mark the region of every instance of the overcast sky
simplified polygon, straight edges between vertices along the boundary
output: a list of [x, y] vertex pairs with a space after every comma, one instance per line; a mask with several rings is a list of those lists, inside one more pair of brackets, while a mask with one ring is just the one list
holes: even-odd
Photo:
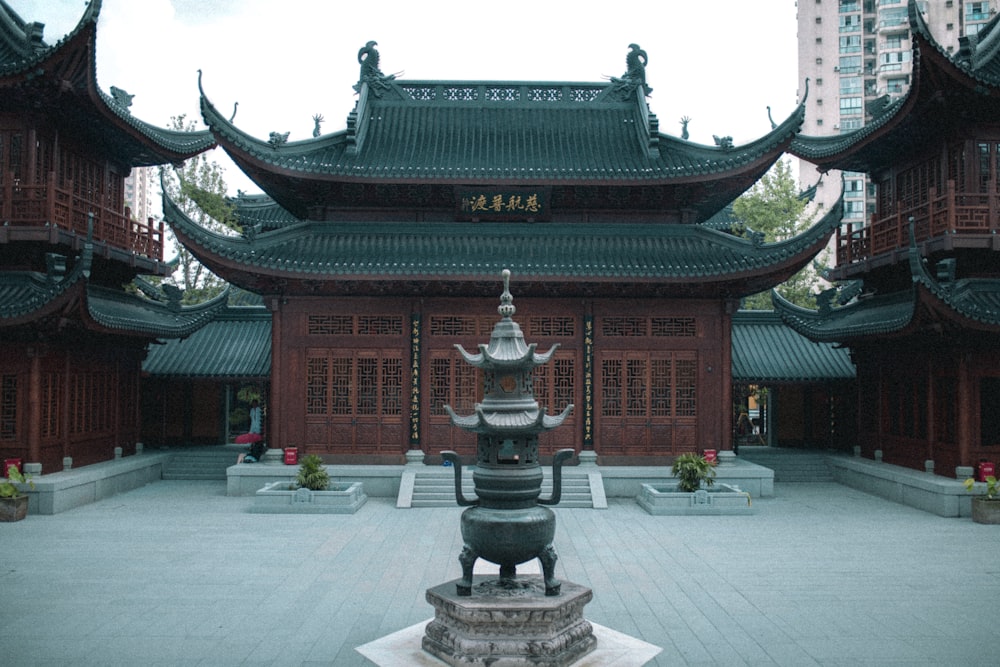
[[[637, 43], [648, 53], [647, 81], [654, 90], [648, 104], [659, 119], [661, 132], [680, 135], [679, 118], [689, 115], [691, 141], [713, 145], [712, 135], [731, 135], [738, 146], [769, 132], [768, 105], [778, 123], [793, 112], [804, 84], [797, 80], [796, 0], [636, 0], [620, 3], [581, 3], [514, 0], [486, 3], [463, 0], [386, 0], [368, 3], [313, 0], [104, 0], [98, 31], [97, 60], [99, 85], [106, 91], [113, 85], [134, 94], [132, 115], [164, 127], [174, 115], [186, 114], [202, 125], [198, 106], [197, 69], [202, 69], [205, 93], [223, 114], [239, 103], [235, 125], [265, 141], [271, 131], [291, 132], [290, 141], [311, 137], [313, 113], [325, 116], [324, 133], [342, 130], [356, 99], [352, 86], [358, 79], [357, 50], [369, 40], [377, 40], [382, 72], [413, 80], [599, 81], [624, 74], [629, 43]], [[24, 20], [46, 23], [45, 41], [51, 45], [75, 27], [87, 4], [82, 0], [6, 0]], [[226, 167], [230, 189], [258, 190], [217, 150], [211, 157]]]

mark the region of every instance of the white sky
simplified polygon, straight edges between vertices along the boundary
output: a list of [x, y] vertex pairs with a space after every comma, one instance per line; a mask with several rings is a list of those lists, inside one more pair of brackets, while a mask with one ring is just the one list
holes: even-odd
[[[803, 83], [797, 80], [796, 0], [632, 0], [620, 5], [546, 0], [483, 3], [467, 0], [384, 0], [378, 3], [319, 0], [103, 0], [97, 44], [98, 83], [107, 92], [112, 84], [134, 95], [132, 114], [148, 122], [167, 127], [171, 116], [185, 114], [203, 126], [198, 106], [197, 69], [202, 69], [205, 92], [218, 109], [227, 115], [238, 101], [237, 127], [265, 141], [271, 131], [291, 132], [290, 141], [311, 137], [313, 113], [324, 115], [323, 133], [342, 130], [356, 99], [352, 87], [359, 77], [358, 49], [369, 40], [377, 40], [382, 72], [413, 80], [598, 81], [625, 73], [628, 44], [635, 42], [648, 53], [647, 82], [654, 89], [648, 105], [659, 118], [661, 133], [680, 135], [679, 118], [690, 115], [690, 140], [713, 145], [712, 135], [731, 135], [738, 146], [768, 133], [767, 105], [779, 123], [795, 109]], [[6, 0], [24, 20], [45, 22], [45, 41], [52, 45], [75, 27], [87, 4], [82, 0]], [[225, 168], [230, 190], [260, 191], [236, 169], [220, 149], [210, 156]]]

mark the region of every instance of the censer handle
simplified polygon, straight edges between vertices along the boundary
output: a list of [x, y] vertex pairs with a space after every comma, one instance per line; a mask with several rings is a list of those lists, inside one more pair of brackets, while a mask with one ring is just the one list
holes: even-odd
[[562, 473], [561, 469], [564, 462], [570, 458], [575, 454], [575, 450], [570, 448], [558, 450], [555, 454], [553, 460], [553, 487], [551, 499], [542, 499], [540, 498], [536, 501], [541, 505], [553, 505], [558, 504], [561, 498], [561, 487]]
[[460, 457], [454, 450], [441, 451], [442, 459], [451, 463], [455, 471], [455, 493], [458, 506], [471, 506], [480, 504], [478, 500], [469, 500], [464, 497], [462, 490], [462, 465]]

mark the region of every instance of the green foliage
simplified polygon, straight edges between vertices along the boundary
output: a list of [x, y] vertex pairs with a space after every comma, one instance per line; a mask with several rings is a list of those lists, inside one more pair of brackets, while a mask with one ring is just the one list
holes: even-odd
[[[780, 159], [756, 184], [733, 203], [733, 216], [747, 228], [763, 234], [765, 242], [781, 241], [792, 237], [811, 226], [815, 216], [806, 212], [808, 202], [800, 197], [789, 163]], [[813, 262], [777, 287], [777, 291], [785, 298], [797, 305], [809, 308], [815, 308], [814, 294], [825, 287], [820, 275], [821, 269]], [[769, 310], [773, 308], [769, 291], [748, 296], [741, 307], [753, 310]], [[825, 264], [826, 253], [821, 253], [819, 264]]]
[[678, 479], [678, 489], [682, 491], [693, 492], [699, 489], [703, 483], [707, 487], [713, 486], [716, 473], [714, 464], [708, 461], [704, 457], [694, 453], [687, 453], [678, 456], [674, 461], [671, 470], [672, 475]]
[[[995, 476], [986, 476], [986, 492], [985, 497], [989, 500], [1000, 500], [1000, 487]], [[969, 478], [964, 481], [964, 486], [968, 491], [972, 491], [976, 483], [975, 478]]]
[[19, 497], [21, 493], [16, 484], [28, 484], [32, 490], [36, 487], [30, 477], [23, 474], [15, 467], [9, 467], [7, 473], [8, 476], [6, 481], [0, 482], [0, 498], [14, 498]]
[[[239, 230], [234, 208], [227, 198], [227, 188], [221, 167], [202, 153], [185, 161], [182, 166], [171, 169], [164, 168], [163, 175], [167, 193], [183, 212], [202, 227], [220, 233], [231, 233]], [[201, 302], [217, 295], [225, 289], [226, 283], [207, 269], [185, 248], [178, 243], [174, 240], [178, 253], [178, 269], [164, 281], [185, 291], [181, 302], [188, 304]], [[196, 123], [181, 115], [171, 118], [170, 128], [179, 131], [196, 131]]]
[[311, 454], [303, 457], [300, 464], [300, 468], [296, 480], [299, 486], [305, 488], [315, 491], [320, 491], [325, 490], [329, 487], [330, 481], [329, 475], [323, 465], [322, 459], [318, 455]]

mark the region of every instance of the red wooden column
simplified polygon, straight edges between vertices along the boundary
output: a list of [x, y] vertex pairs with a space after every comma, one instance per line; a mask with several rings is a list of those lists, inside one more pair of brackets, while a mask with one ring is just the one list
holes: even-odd
[[28, 462], [41, 462], [40, 430], [41, 426], [41, 361], [42, 351], [37, 347], [30, 347], [28, 351], [30, 362], [27, 407], [28, 418], [27, 423], [27, 436]]
[[289, 393], [284, 391], [283, 364], [282, 325], [281, 298], [271, 298], [267, 302], [271, 315], [271, 345], [272, 349], [271, 360], [271, 386], [268, 399], [270, 403], [267, 407], [267, 428], [268, 446], [272, 448], [281, 448], [292, 445], [286, 442], [286, 424], [282, 416], [284, 412], [282, 402]]
[[973, 466], [970, 449], [971, 445], [972, 421], [974, 414], [971, 403], [972, 398], [971, 383], [971, 376], [968, 357], [968, 353], [959, 353], [958, 359], [957, 416], [957, 437], [958, 443], [959, 465], [964, 466]]
[[721, 375], [721, 408], [718, 412], [720, 421], [720, 444], [722, 450], [731, 451], [733, 447], [732, 406], [732, 315], [738, 307], [738, 302], [728, 301], [724, 305], [721, 320], [721, 362], [715, 372]]

